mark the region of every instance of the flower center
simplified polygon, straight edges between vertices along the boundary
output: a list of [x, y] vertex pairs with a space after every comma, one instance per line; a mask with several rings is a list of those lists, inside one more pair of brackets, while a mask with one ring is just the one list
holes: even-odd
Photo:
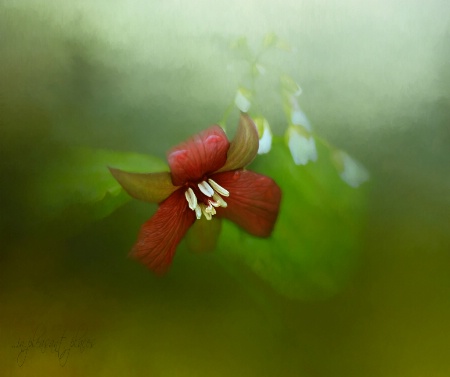
[[226, 208], [227, 204], [220, 195], [227, 197], [229, 196], [229, 192], [211, 179], [207, 179], [197, 184], [198, 190], [198, 196], [203, 195], [204, 197], [202, 202], [199, 201], [194, 191], [195, 188], [189, 187], [185, 192], [186, 199], [191, 210], [195, 211], [197, 219], [200, 219], [203, 214], [207, 220], [211, 220], [212, 216], [216, 214], [215, 208], [220, 207]]

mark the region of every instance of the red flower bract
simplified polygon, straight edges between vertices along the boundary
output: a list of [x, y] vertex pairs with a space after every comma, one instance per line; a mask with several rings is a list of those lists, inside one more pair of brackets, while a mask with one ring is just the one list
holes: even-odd
[[216, 125], [212, 126], [168, 151], [169, 172], [143, 174], [126, 172], [116, 169], [110, 168], [112, 174], [127, 192], [135, 198], [146, 201], [160, 203], [155, 215], [142, 226], [137, 241], [132, 250], [131, 255], [139, 260], [154, 272], [161, 274], [167, 270], [171, 263], [178, 244], [195, 221], [203, 217], [210, 221], [219, 221], [216, 217], [229, 219], [251, 234], [260, 237], [266, 237], [271, 234], [277, 217], [282, 192], [271, 178], [243, 169], [257, 154], [259, 140], [255, 125], [249, 116], [242, 114], [235, 137], [230, 144], [222, 128]]

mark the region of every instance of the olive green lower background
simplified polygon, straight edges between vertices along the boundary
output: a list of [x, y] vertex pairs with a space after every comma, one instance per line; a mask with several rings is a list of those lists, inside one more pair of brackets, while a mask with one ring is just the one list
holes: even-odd
[[[282, 3], [266, 1], [182, 2], [100, 1], [69, 3], [45, 1], [0, 1], [0, 375], [5, 376], [320, 376], [435, 376], [450, 376], [450, 146], [449, 6], [446, 1], [404, 1], [393, 4], [388, 1], [287, 1]], [[300, 103], [319, 134], [361, 161], [371, 173], [368, 206], [360, 238], [359, 261], [347, 287], [329, 299], [291, 300], [279, 295], [240, 264], [224, 266], [218, 255], [178, 253], [169, 275], [158, 279], [126, 256], [142, 224], [156, 208], [133, 200], [103, 220], [74, 230], [71, 222], [50, 225], [41, 215], [43, 211], [32, 189], [42, 167], [65, 156], [67, 146], [93, 147], [152, 154], [164, 158], [166, 149], [221, 118], [244, 74], [242, 62], [229, 52], [228, 42], [243, 35], [256, 46], [267, 32], [275, 32], [292, 44], [292, 52], [275, 52], [267, 61], [267, 71], [288, 71], [304, 88]], [[274, 132], [281, 135], [286, 127], [282, 112], [277, 109], [272, 86], [267, 86], [268, 112]]]

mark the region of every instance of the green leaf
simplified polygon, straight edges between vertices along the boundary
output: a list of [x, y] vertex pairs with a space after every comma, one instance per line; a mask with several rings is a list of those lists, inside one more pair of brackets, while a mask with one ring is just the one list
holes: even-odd
[[243, 261], [247, 266], [281, 293], [291, 298], [321, 298], [335, 294], [345, 286], [352, 274], [358, 255], [358, 240], [363, 222], [366, 193], [364, 188], [354, 189], [341, 180], [330, 158], [330, 151], [320, 144], [318, 149], [319, 157], [318, 162], [300, 166], [295, 165], [287, 148], [281, 139], [276, 138], [271, 153], [257, 157], [250, 169], [272, 177], [281, 187], [283, 196], [278, 220], [272, 236], [265, 240], [249, 235], [230, 222], [224, 222], [217, 252], [225, 257]]
[[70, 151], [61, 159], [57, 159], [51, 164], [43, 168], [36, 183], [38, 208], [45, 208], [44, 212], [40, 214], [43, 219], [50, 221], [69, 221], [69, 224], [75, 223], [84, 224], [105, 217], [132, 198], [126, 193], [108, 170], [108, 166], [113, 166], [125, 170], [141, 173], [168, 171], [167, 165], [161, 160], [152, 156], [104, 150], [82, 149], [75, 149]]

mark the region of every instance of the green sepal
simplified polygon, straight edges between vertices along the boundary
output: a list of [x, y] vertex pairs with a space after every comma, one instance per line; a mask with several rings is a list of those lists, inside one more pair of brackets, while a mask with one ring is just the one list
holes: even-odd
[[210, 221], [205, 218], [203, 216], [201, 219], [197, 219], [189, 230], [186, 236], [187, 247], [191, 251], [195, 253], [200, 253], [209, 252], [213, 251], [216, 247], [218, 239], [220, 234], [221, 228], [222, 223], [220, 218], [213, 217]]
[[152, 203], [159, 203], [166, 199], [172, 193], [180, 187], [172, 185], [171, 176], [169, 172], [150, 173], [138, 173], [126, 172], [119, 169], [109, 167], [110, 172], [129, 195], [136, 199]]
[[257, 153], [259, 145], [259, 138], [256, 126], [251, 118], [247, 114], [241, 113], [238, 127], [235, 136], [231, 142], [230, 145], [227, 156], [227, 160], [225, 164], [218, 172], [234, 170], [242, 168], [251, 163]]

